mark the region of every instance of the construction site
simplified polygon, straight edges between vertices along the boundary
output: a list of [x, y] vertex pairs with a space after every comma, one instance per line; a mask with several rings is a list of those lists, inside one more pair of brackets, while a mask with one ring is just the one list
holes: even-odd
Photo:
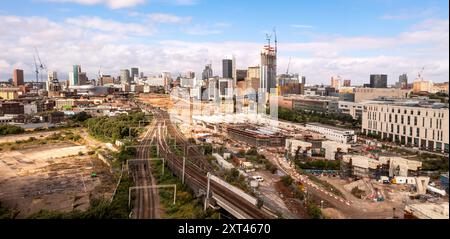
[[0, 201], [6, 206], [20, 212], [16, 218], [25, 218], [42, 210], [64, 212], [69, 212], [74, 210], [85, 211], [90, 205], [91, 199], [110, 198], [114, 190], [115, 182], [108, 166], [98, 159], [86, 145], [71, 142], [67, 140], [49, 140], [41, 138], [14, 143], [4, 143], [0, 152]]

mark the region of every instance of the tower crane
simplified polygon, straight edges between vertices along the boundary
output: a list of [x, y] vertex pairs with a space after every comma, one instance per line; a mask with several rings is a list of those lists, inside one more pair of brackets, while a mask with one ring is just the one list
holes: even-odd
[[418, 74], [418, 78], [421, 79], [422, 79], [422, 75], [424, 70], [425, 70], [425, 68], [424, 66]]
[[36, 79], [36, 83], [39, 82], [39, 76], [40, 70], [39, 72], [39, 67], [36, 61], [36, 57], [33, 55], [35, 69]]
[[[47, 69], [47, 66], [42, 62], [40, 57], [39, 54], [37, 47], [33, 47], [35, 48], [36, 55], [38, 59], [39, 63], [39, 65], [36, 64], [36, 56], [34, 60], [35, 60], [35, 64], [37, 77], [36, 77], [37, 79], [37, 83], [39, 80], [38, 76], [40, 72], [40, 78], [42, 82], [42, 71]], [[40, 70], [37, 70], [38, 69]]]
[[291, 62], [291, 58], [290, 56], [289, 60], [286, 72], [286, 75], [289, 75], [289, 71]]

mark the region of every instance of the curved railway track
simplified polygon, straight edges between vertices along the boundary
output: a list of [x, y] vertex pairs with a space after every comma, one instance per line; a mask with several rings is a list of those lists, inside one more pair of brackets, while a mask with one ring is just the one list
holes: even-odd
[[[183, 164], [183, 157], [174, 154], [162, 130], [166, 130], [167, 134], [174, 138], [178, 146], [179, 145], [189, 145], [186, 139], [171, 121], [167, 112], [161, 111], [156, 111], [155, 118], [159, 123], [159, 130], [157, 130], [157, 140], [160, 150], [160, 156], [166, 159], [168, 167], [170, 167], [173, 173], [180, 177], [182, 176]], [[206, 191], [207, 183], [207, 172], [213, 172], [212, 166], [207, 161], [206, 157], [194, 146], [188, 146], [186, 152], [185, 177], [186, 183], [192, 188], [199, 190], [200, 189]], [[211, 192], [225, 199], [235, 207], [242, 211], [252, 218], [257, 219], [262, 219], [271, 218], [271, 216], [266, 213], [238, 195], [223, 186], [211, 181], [210, 186]], [[167, 127], [160, 127], [163, 125]]]

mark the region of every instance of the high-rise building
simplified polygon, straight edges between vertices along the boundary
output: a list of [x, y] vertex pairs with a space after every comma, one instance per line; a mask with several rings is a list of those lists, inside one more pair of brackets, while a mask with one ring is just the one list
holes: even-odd
[[136, 68], [131, 68], [131, 78], [134, 79], [135, 77], [139, 77], [139, 69], [135, 67]]
[[370, 75], [370, 88], [387, 88], [387, 75], [381, 74], [374, 74]]
[[406, 73], [399, 76], [399, 78], [398, 87], [402, 89], [407, 89], [408, 87], [408, 77]]
[[277, 84], [276, 80], [277, 70], [277, 47], [272, 47], [270, 44], [265, 46], [261, 52], [260, 81], [260, 88], [263, 92], [260, 93], [263, 95], [267, 93], [271, 93], [271, 89], [276, 90]]
[[186, 73], [186, 77], [191, 79], [195, 78], [195, 72], [191, 71], [189, 71]]
[[351, 80], [344, 80], [343, 82], [343, 86], [346, 87], [351, 87]]
[[57, 80], [57, 72], [55, 71], [49, 71], [48, 74], [47, 85], [46, 85], [47, 87], [47, 91], [50, 91], [51, 86], [55, 80], [56, 82]]
[[13, 85], [15, 86], [19, 86], [24, 85], [24, 73], [22, 69], [14, 69], [13, 74]]
[[413, 83], [413, 92], [416, 93], [425, 92], [429, 92], [429, 93], [433, 91], [433, 82], [428, 80], [424, 80], [420, 75]]
[[126, 84], [130, 83], [130, 71], [127, 69], [123, 69], [120, 74], [121, 84]]
[[223, 78], [232, 79], [233, 77], [233, 60], [231, 59], [223, 59], [222, 62], [222, 76]]
[[253, 67], [248, 67], [247, 74], [247, 76], [245, 80], [246, 82], [246, 88], [247, 92], [253, 90], [254, 93], [258, 92], [258, 91], [260, 84], [260, 66], [257, 66]]
[[70, 80], [70, 85], [75, 86], [79, 85], [79, 73], [81, 73], [81, 66], [77, 65], [74, 65], [73, 68], [73, 77], [71, 82]]
[[339, 89], [342, 85], [342, 78], [339, 76], [332, 76], [331, 79], [331, 85], [330, 83], [331, 87], [332, 87], [336, 89]]
[[100, 84], [101, 86], [105, 85], [109, 85], [114, 84], [114, 78], [110, 75], [102, 75], [100, 79], [99, 85]]
[[207, 64], [206, 66], [205, 64], [205, 68], [202, 73], [202, 80], [206, 80], [212, 77], [213, 77], [213, 72], [211, 64]]
[[78, 81], [78, 85], [87, 85], [89, 80], [88, 79], [86, 72], [79, 72], [78, 77], [79, 78]]
[[247, 70], [236, 70], [236, 81], [241, 81], [245, 80], [245, 79], [247, 76]]
[[300, 83], [304, 85], [302, 86], [306, 85], [306, 77], [305, 76], [301, 76], [301, 82]]

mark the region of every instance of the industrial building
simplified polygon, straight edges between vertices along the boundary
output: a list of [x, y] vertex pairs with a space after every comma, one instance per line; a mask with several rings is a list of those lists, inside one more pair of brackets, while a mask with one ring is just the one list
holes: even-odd
[[362, 132], [368, 135], [373, 133], [383, 139], [388, 139], [403, 145], [407, 145], [438, 152], [449, 152], [449, 114], [448, 105], [438, 104], [428, 104], [427, 102], [411, 101], [375, 101], [365, 103], [362, 121]]
[[259, 147], [263, 146], [268, 147], [284, 147], [286, 142], [286, 137], [276, 132], [264, 129], [258, 128], [253, 127], [249, 125], [242, 125], [229, 127], [227, 129], [228, 136], [232, 139], [244, 142], [254, 147]]
[[348, 144], [349, 143], [356, 143], [357, 141], [357, 137], [354, 130], [345, 129], [331, 126], [325, 125], [318, 123], [307, 123], [306, 126], [308, 130], [324, 135], [327, 139], [342, 143]]
[[389, 176], [390, 178], [401, 177], [405, 177], [416, 176], [422, 167], [422, 163], [418, 161], [410, 160], [398, 157], [380, 157], [377, 159], [365, 156], [359, 155], [348, 155], [342, 155], [341, 168], [341, 175], [344, 177], [371, 178], [378, 178], [382, 176]]

